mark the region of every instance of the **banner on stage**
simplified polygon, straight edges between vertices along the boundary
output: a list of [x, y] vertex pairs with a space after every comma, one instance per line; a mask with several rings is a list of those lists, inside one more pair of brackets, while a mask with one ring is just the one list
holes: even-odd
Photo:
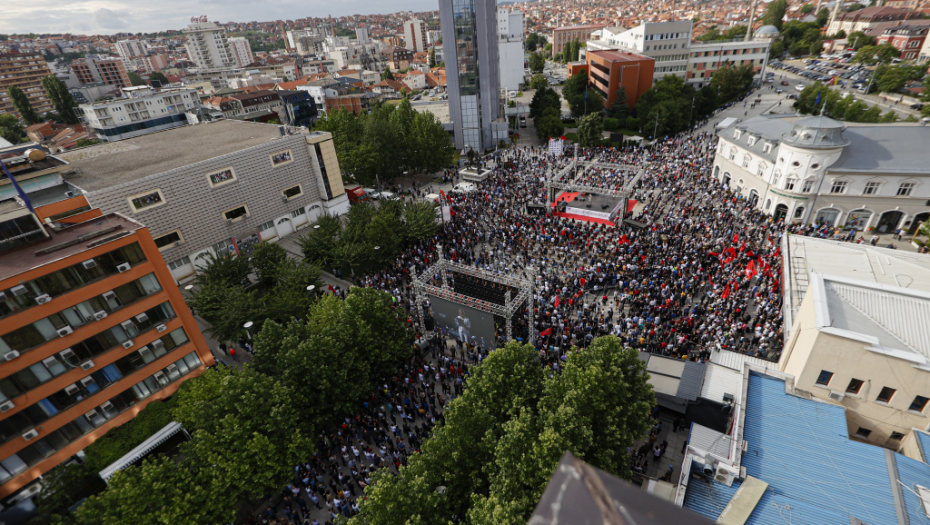
[[612, 214], [603, 212], [599, 212], [587, 209], [571, 207], [566, 207], [565, 212], [570, 214], [583, 216], [600, 219], [610, 220]]
[[550, 154], [559, 156], [563, 154], [564, 142], [561, 138], [550, 138], [549, 143], [549, 152]]

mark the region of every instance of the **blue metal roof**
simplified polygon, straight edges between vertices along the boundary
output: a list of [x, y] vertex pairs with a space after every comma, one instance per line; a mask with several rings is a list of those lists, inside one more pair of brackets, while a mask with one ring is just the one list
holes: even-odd
[[897, 473], [901, 486], [901, 491], [906, 511], [910, 525], [923, 525], [930, 524], [930, 520], [922, 508], [922, 504], [918, 495], [916, 484], [930, 489], [930, 465], [899, 454], [894, 456], [897, 469]]
[[[849, 440], [844, 408], [785, 394], [785, 381], [751, 371], [748, 385], [744, 432], [748, 450], [741, 457], [747, 474], [769, 483], [769, 488], [746, 523], [750, 525], [787, 524], [849, 525], [851, 516], [871, 525], [892, 525], [898, 523], [884, 449]], [[687, 489], [684, 506], [713, 519], [717, 518], [738, 487], [738, 482], [728, 489], [723, 484], [692, 479]], [[929, 521], [911, 521], [912, 525]]]
[[924, 462], [927, 462], [928, 456], [930, 453], [930, 434], [923, 431], [915, 430], [914, 433], [916, 437]]

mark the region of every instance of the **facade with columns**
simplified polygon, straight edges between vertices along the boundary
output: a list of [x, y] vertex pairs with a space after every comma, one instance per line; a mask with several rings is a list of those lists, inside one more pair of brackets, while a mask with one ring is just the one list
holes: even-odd
[[911, 232], [930, 217], [930, 162], [923, 148], [930, 143], [930, 127], [907, 123], [876, 125], [850, 125], [822, 116], [805, 117], [768, 115], [755, 117], [717, 129], [718, 142], [712, 173], [719, 183], [764, 211], [793, 224], [825, 224], [888, 235], [901, 227]]

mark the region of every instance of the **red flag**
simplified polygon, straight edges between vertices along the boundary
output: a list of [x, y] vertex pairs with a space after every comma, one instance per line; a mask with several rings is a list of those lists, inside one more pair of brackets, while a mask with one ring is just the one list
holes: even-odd
[[708, 252], [708, 255], [712, 257], [718, 257], [720, 254], [716, 252]]
[[713, 287], [714, 284], [711, 277], [708, 274], [708, 280]]
[[725, 299], [728, 298], [728, 297], [730, 293], [730, 287], [729, 282], [721, 296], [721, 298]]
[[730, 257], [731, 258], [735, 258], [737, 254], [736, 249], [731, 246], [727, 249], [727, 253], [729, 253]]
[[540, 336], [548, 336], [551, 334], [552, 330], [552, 328], [551, 327], [540, 332]]
[[560, 299], [561, 298], [557, 297], [554, 304], [555, 308], [558, 308], [560, 304]]
[[335, 293], [335, 291], [333, 287], [331, 286], [333, 285], [328, 285], [329, 292], [330, 291], [334, 293]]
[[585, 286], [587, 281], [586, 280], [585, 278], [580, 278], [579, 280], [582, 286]]
[[741, 246], [739, 250], [739, 252], [741, 252], [745, 251], [745, 241], [744, 241]]
[[627, 234], [623, 234], [619, 242], [620, 245], [626, 244], [631, 242], [626, 235]]
[[571, 307], [573, 304], [573, 299], [571, 298], [569, 298], [569, 303]]
[[454, 216], [456, 215], [454, 211], [455, 210], [450, 209], [450, 216]]
[[733, 244], [737, 244], [738, 242], [738, 235], [734, 233], [733, 240]]
[[448, 198], [441, 189], [440, 192], [440, 193], [442, 197], [448, 199]]
[[746, 267], [745, 272], [747, 278], [750, 278], [758, 273], [755, 266], [755, 262], [751, 259]]

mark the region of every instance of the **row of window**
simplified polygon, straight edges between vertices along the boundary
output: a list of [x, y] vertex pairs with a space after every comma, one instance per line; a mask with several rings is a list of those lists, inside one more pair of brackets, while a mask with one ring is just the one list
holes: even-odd
[[[89, 299], [34, 322], [6, 333], [0, 336], [0, 354], [9, 360], [47, 342], [69, 334], [78, 328], [96, 320], [101, 320], [110, 314], [143, 298], [162, 290], [154, 274], [149, 274], [139, 279], [122, 285], [101, 295]], [[14, 350], [17, 355], [9, 356]]]
[[137, 243], [133, 243], [82, 262], [45, 275], [5, 290], [0, 290], [0, 318], [13, 314], [64, 294], [107, 276], [126, 271], [126, 264], [133, 266], [146, 261], [145, 255]]
[[[890, 405], [898, 390], [886, 386], [881, 389], [875, 400], [876, 402]], [[918, 395], [911, 401], [907, 410], [913, 412], [922, 414], [930, 399], [930, 398]], [[865, 383], [863, 380], [852, 378], [846, 387], [844, 393], [858, 396]], [[834, 373], [823, 369], [819, 374], [815, 384], [826, 387], [829, 387], [834, 377]]]
[[[144, 317], [141, 315], [89, 337], [58, 353], [58, 357], [67, 362], [71, 368], [88, 363], [93, 366], [91, 359], [107, 353], [115, 348], [121, 347], [127, 349], [133, 346], [132, 339], [154, 328], [164, 330], [163, 324], [176, 316], [171, 304], [166, 302], [144, 312]], [[36, 388], [58, 376], [52, 370], [57, 365], [48, 358], [0, 379], [0, 403], [13, 399]]]
[[31, 467], [37, 464], [137, 404], [141, 401], [202, 366], [202, 363], [196, 353], [192, 352], [121, 393], [113, 397], [64, 426], [6, 458], [0, 461], [0, 483], [4, 483]]
[[745, 54], [757, 53], [762, 52], [765, 48], [746, 48], [744, 49], [740, 49], [717, 51], [708, 51], [693, 53], [691, 54], [692, 58], [704, 57], [713, 56]]
[[[166, 335], [98, 370], [92, 372], [88, 375], [43, 399], [0, 421], [0, 443], [5, 443], [19, 436], [59, 413], [81, 402], [117, 381], [165, 355], [189, 341], [183, 329], [178, 329]], [[55, 361], [48, 366], [53, 375], [58, 376], [75, 367], [73, 358], [59, 360], [56, 355], [45, 361]]]

